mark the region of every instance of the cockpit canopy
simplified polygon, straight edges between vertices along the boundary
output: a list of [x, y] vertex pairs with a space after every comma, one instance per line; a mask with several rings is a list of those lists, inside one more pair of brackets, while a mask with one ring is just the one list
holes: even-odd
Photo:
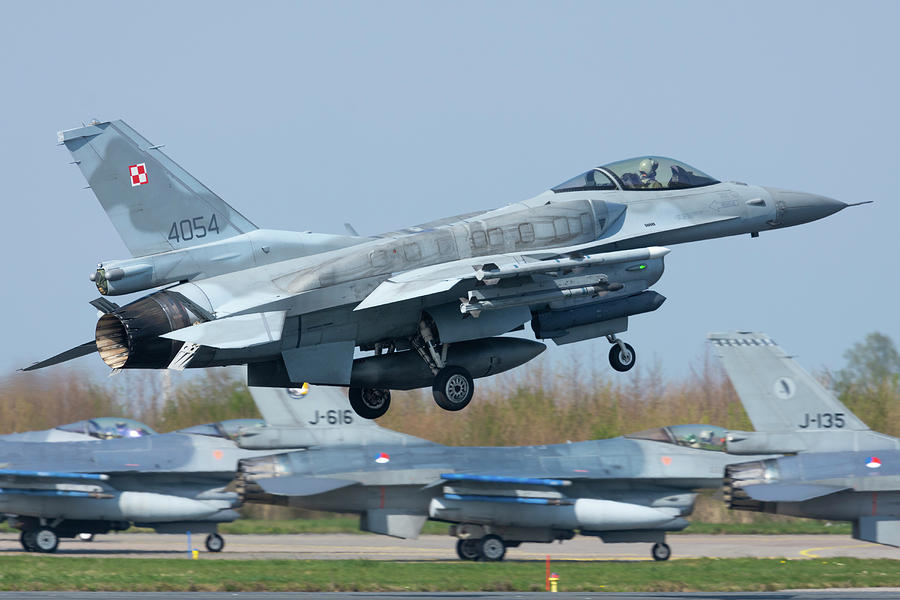
[[688, 424], [650, 429], [635, 433], [625, 435], [624, 438], [649, 440], [706, 450], [725, 451], [726, 434], [727, 430], [721, 427], [703, 424]]
[[604, 165], [581, 174], [553, 188], [552, 191], [557, 193], [564, 192], [592, 190], [638, 190], [643, 191], [681, 189], [700, 187], [716, 184], [720, 182], [685, 163], [664, 157], [648, 156], [641, 156]]
[[257, 427], [263, 427], [266, 423], [261, 419], [251, 419], [233, 419], [220, 422], [204, 424], [178, 430], [177, 433], [196, 435], [202, 435], [212, 437], [218, 437], [231, 440], [235, 440], [241, 431]]
[[87, 435], [99, 439], [133, 438], [156, 434], [157, 432], [145, 424], [130, 418], [105, 417], [81, 421], [60, 426], [55, 429]]

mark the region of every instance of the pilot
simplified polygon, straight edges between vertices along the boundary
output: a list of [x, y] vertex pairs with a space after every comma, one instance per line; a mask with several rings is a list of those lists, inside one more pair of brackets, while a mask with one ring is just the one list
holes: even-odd
[[641, 183], [641, 187], [644, 189], [659, 189], [664, 188], [662, 184], [656, 180], [656, 173], [658, 166], [658, 161], [651, 158], [644, 158], [639, 165], [639, 175]]

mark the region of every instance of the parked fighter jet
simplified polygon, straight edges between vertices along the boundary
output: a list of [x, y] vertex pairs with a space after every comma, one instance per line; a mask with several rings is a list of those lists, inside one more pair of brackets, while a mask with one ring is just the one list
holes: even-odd
[[[262, 414], [273, 419], [270, 424], [258, 419], [238, 419], [190, 427], [173, 433], [157, 434], [147, 426], [131, 419], [109, 418], [82, 421], [45, 432], [30, 432], [0, 436], [0, 510], [22, 532], [20, 542], [27, 551], [55, 552], [60, 538], [127, 529], [132, 525], [150, 527], [161, 533], [208, 533], [205, 546], [212, 552], [222, 551], [225, 542], [217, 530], [218, 523], [235, 521], [240, 500], [237, 495], [224, 489], [234, 478], [238, 459], [265, 454], [237, 448], [232, 439], [241, 432], [249, 436], [258, 429], [277, 431], [277, 426], [294, 426], [298, 423], [263, 396], [256, 403]], [[341, 393], [323, 387], [317, 394]], [[308, 388], [296, 390], [298, 396], [307, 394]]]
[[[629, 316], [656, 310], [665, 298], [649, 288], [662, 276], [665, 248], [657, 246], [782, 228], [819, 219], [847, 207], [842, 202], [810, 194], [719, 181], [682, 162], [660, 157], [641, 157], [594, 168], [528, 200], [494, 210], [453, 217], [373, 237], [346, 236], [261, 230], [120, 120], [59, 132], [59, 141], [66, 146], [134, 258], [102, 262], [90, 277], [104, 297], [170, 286], [121, 307], [102, 297], [92, 302], [102, 312], [93, 340], [28, 368], [39, 368], [97, 351], [110, 368], [186, 368], [247, 364], [251, 386], [288, 387], [304, 382], [350, 387], [351, 404], [358, 415], [373, 419], [387, 412], [391, 390], [432, 386], [435, 400], [445, 410], [461, 410], [472, 400], [474, 379], [499, 373], [527, 362], [546, 348], [539, 342], [503, 335], [530, 322], [536, 337], [564, 344], [605, 336], [612, 344], [609, 362], [619, 372], [633, 367], [635, 350], [615, 335], [626, 330]], [[372, 355], [354, 358], [357, 348]]]
[[19, 442], [55, 442], [88, 441], [96, 439], [111, 439], [140, 437], [157, 433], [147, 425], [133, 419], [118, 417], [101, 417], [63, 425], [48, 430], [30, 431], [0, 435], [0, 440]]
[[726, 438], [727, 451], [735, 454], [770, 453], [796, 453], [796, 455], [729, 465], [725, 472], [725, 499], [731, 509], [853, 522], [853, 538], [900, 547], [900, 439], [872, 431], [767, 336], [760, 333], [710, 334], [715, 353], [720, 356], [756, 432], [729, 432]]
[[260, 449], [306, 448], [299, 451], [242, 460], [236, 485], [245, 501], [360, 514], [360, 529], [403, 538], [416, 538], [427, 519], [451, 523], [450, 535], [457, 537], [457, 554], [464, 560], [502, 560], [507, 549], [523, 542], [548, 542], [571, 539], [576, 534], [600, 537], [605, 542], [651, 542], [655, 560], [666, 560], [672, 552], [665, 542], [666, 532], [684, 529], [696, 498], [695, 489], [720, 487], [723, 467], [734, 458], [722, 453], [725, 430], [711, 425], [689, 425], [661, 428], [612, 439], [543, 446], [513, 447], [450, 447], [385, 429], [352, 413], [346, 398], [329, 397], [328, 401], [288, 400], [284, 391], [254, 389], [253, 394], [280, 394], [304, 426], [267, 433], [265, 426], [238, 438], [238, 445]]

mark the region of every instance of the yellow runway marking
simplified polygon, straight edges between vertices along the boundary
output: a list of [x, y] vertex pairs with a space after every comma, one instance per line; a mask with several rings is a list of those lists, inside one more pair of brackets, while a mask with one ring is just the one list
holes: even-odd
[[842, 549], [867, 547], [871, 544], [855, 544], [853, 545], [846, 545], [830, 546], [807, 548], [798, 552], [800, 555], [809, 558], [822, 558], [812, 552], [824, 550]]

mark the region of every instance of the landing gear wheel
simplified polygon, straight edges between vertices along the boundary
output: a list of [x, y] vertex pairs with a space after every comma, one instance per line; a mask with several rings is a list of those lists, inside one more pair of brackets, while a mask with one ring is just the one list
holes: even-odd
[[469, 372], [460, 366], [446, 366], [437, 373], [433, 385], [433, 396], [436, 404], [445, 410], [452, 411], [459, 411], [466, 407], [472, 399], [474, 391], [474, 382]]
[[212, 533], [207, 536], [205, 541], [205, 545], [208, 551], [213, 552], [221, 552], [225, 545], [223, 537], [217, 533]]
[[499, 561], [503, 560], [506, 551], [506, 547], [501, 537], [493, 534], [482, 537], [479, 543], [479, 556], [482, 560], [489, 561]]
[[23, 530], [20, 535], [20, 543], [25, 551], [30, 552], [36, 551], [34, 545], [33, 534], [33, 530]]
[[620, 347], [618, 343], [614, 343], [609, 352], [609, 362], [613, 369], [620, 372], [625, 372], [631, 369], [634, 365], [636, 361], [636, 354], [633, 347], [629, 344], [623, 342], [624, 350]]
[[475, 561], [479, 556], [479, 539], [467, 538], [469, 539], [458, 539], [456, 545], [456, 550], [458, 557], [462, 560], [466, 560]]
[[651, 550], [651, 554], [652, 558], [656, 561], [665, 561], [669, 559], [671, 555], [671, 550], [669, 546], [665, 543], [655, 543]]
[[391, 395], [390, 390], [384, 389], [351, 387], [349, 390], [349, 398], [351, 406], [356, 413], [361, 417], [367, 419], [375, 419], [384, 415], [389, 410]]
[[44, 553], [52, 553], [57, 550], [59, 542], [59, 538], [56, 532], [52, 529], [48, 527], [40, 527], [32, 532], [33, 534], [33, 544], [35, 550]]
[[94, 538], [95, 534], [91, 533], [79, 533], [77, 537], [78, 541], [90, 542], [94, 540]]

